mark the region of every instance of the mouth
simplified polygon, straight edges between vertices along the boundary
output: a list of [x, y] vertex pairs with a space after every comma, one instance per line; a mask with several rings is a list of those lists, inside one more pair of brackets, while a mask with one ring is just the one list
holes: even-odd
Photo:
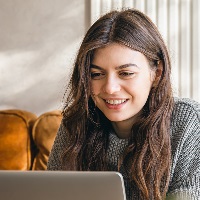
[[124, 103], [129, 100], [127, 99], [106, 99], [108, 100], [104, 99], [105, 102], [111, 105], [119, 105]]

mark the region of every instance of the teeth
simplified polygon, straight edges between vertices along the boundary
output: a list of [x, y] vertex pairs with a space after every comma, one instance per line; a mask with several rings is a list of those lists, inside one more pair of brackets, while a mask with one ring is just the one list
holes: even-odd
[[107, 103], [115, 105], [121, 104], [125, 102], [126, 100], [127, 99], [124, 99], [120, 100], [106, 100]]

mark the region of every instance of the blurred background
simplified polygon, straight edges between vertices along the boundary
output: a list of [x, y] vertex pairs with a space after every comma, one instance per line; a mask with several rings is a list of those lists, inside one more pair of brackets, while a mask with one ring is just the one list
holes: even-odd
[[112, 9], [131, 8], [136, 8], [147, 14], [157, 25], [167, 44], [170, 54], [173, 68], [172, 73], [173, 86], [175, 96], [188, 97], [200, 102], [200, 41], [199, 37], [200, 33], [200, 0], [77, 0], [73, 1], [69, 0], [5, 0], [0, 0], [0, 104], [0, 110], [7, 109], [21, 109], [29, 111], [39, 115], [45, 112], [57, 109], [62, 109], [63, 97], [71, 72], [76, 54], [85, 33], [90, 26], [99, 16]]

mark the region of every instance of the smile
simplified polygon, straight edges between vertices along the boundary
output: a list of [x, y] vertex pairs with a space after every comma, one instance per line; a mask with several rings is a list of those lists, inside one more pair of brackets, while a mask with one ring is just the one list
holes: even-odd
[[118, 105], [123, 103], [127, 101], [127, 99], [120, 99], [122, 100], [118, 99], [116, 100], [106, 100], [105, 99], [106, 103], [113, 105]]

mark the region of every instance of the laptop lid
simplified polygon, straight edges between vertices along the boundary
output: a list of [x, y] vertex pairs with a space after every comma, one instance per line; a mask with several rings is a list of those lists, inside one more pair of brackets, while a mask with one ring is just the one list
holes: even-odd
[[4, 200], [126, 200], [125, 193], [123, 178], [121, 174], [117, 172], [86, 172], [64, 171], [0, 171], [0, 198]]

